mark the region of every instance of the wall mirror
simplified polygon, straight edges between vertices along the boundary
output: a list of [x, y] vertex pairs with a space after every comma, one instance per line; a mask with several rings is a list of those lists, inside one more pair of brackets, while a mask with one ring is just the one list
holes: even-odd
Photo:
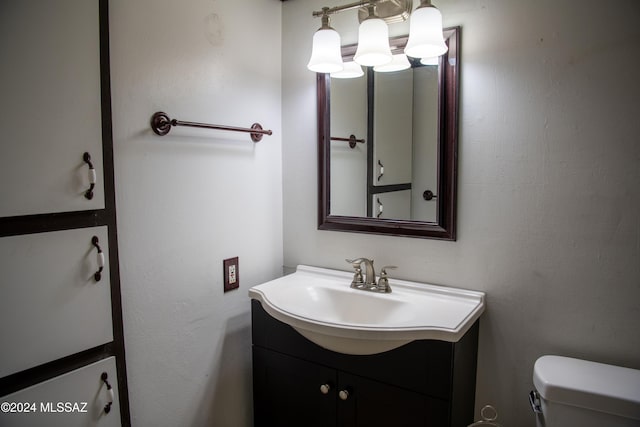
[[[324, 230], [346, 231], [449, 240], [455, 240], [459, 69], [460, 27], [444, 29], [444, 37], [449, 49], [434, 65], [424, 65], [412, 59], [412, 67], [406, 70], [388, 73], [376, 72], [367, 66], [364, 76], [353, 79], [331, 78], [329, 74], [317, 74], [319, 178], [318, 228]], [[390, 40], [393, 49], [403, 50], [407, 37], [397, 37]], [[351, 60], [355, 50], [355, 44], [342, 48], [344, 62]]]

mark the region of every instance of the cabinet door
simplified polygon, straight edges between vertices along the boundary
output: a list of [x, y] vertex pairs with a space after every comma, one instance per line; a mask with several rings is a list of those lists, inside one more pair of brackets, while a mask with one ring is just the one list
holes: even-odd
[[[116, 427], [121, 425], [115, 357], [110, 357], [12, 394], [0, 398], [4, 409], [0, 413], [0, 426], [9, 427]], [[105, 407], [111, 399], [107, 386], [102, 379], [103, 372], [107, 374], [106, 381], [111, 385], [113, 393], [113, 402], [106, 413]]]
[[[99, 209], [104, 209], [102, 145], [100, 66], [100, 41], [98, 0], [3, 0], [0, 9], [0, 122], [1, 135], [0, 155], [0, 217]], [[97, 177], [93, 198], [89, 201], [84, 195], [89, 186], [89, 167], [83, 160], [83, 152], [89, 152]]]
[[338, 398], [338, 426], [349, 427], [442, 427], [448, 425], [448, 411], [446, 402], [435, 399], [407, 390], [343, 372], [338, 372], [338, 391], [347, 390], [348, 396], [343, 395]]
[[[111, 310], [107, 226], [14, 236], [0, 238], [0, 287], [2, 294], [0, 301], [0, 378], [32, 367], [113, 341]], [[104, 267], [99, 281], [93, 276], [98, 270], [98, 250], [92, 243], [93, 236], [97, 236], [104, 258]]]
[[[254, 388], [254, 426], [259, 427], [302, 427], [330, 427], [336, 425], [336, 375], [335, 370], [331, 369], [278, 353], [253, 346]], [[326, 395], [321, 390], [322, 385], [329, 385]]]

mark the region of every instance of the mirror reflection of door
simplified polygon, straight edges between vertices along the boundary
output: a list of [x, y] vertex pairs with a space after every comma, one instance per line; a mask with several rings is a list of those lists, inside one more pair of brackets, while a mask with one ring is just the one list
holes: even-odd
[[374, 144], [373, 148], [374, 186], [382, 186], [398, 184], [410, 184], [412, 180], [412, 147], [413, 131], [412, 127], [413, 119], [413, 69], [402, 70], [402, 71], [382, 73], [378, 72], [374, 74], [373, 116]]
[[[368, 131], [372, 131], [373, 139], [352, 149], [347, 142], [331, 141], [331, 215], [338, 215], [437, 222], [437, 197], [426, 201], [422, 194], [428, 189], [437, 196], [438, 180], [438, 104], [438, 66], [418, 66], [410, 69], [391, 73], [368, 73], [369, 78], [373, 75], [371, 105], [367, 99], [367, 75], [354, 79], [331, 79], [331, 137], [347, 138], [352, 134], [359, 138], [366, 138]], [[366, 123], [370, 107], [373, 123]], [[367, 150], [370, 150], [371, 164], [367, 165]]]

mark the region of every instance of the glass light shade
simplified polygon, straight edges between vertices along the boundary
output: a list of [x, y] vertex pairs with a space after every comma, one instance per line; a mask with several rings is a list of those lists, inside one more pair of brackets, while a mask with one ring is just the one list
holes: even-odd
[[438, 66], [439, 64], [439, 57], [437, 56], [435, 57], [430, 57], [422, 58], [420, 61], [421, 64], [426, 65], [431, 65]]
[[324, 28], [317, 31], [313, 37], [313, 42], [312, 55], [306, 68], [317, 73], [330, 73], [340, 71], [344, 69], [341, 52], [341, 42], [339, 33], [331, 28]]
[[335, 73], [331, 73], [331, 78], [356, 78], [364, 75], [364, 73], [361, 66], [353, 61], [349, 61], [344, 63], [344, 69], [341, 71]]
[[374, 71], [379, 72], [392, 72], [404, 70], [410, 68], [411, 66], [406, 55], [404, 54], [394, 54], [391, 62], [387, 64], [376, 66], [374, 67]]
[[389, 44], [389, 34], [387, 25], [381, 18], [368, 18], [361, 23], [359, 27], [358, 46], [354, 57], [354, 61], [359, 64], [365, 66], [373, 66], [382, 65], [391, 62], [392, 56]]
[[412, 57], [419, 58], [435, 57], [444, 54], [448, 49], [444, 41], [443, 35], [442, 16], [438, 9], [432, 6], [417, 8], [411, 16], [410, 21], [409, 39], [404, 50], [405, 54]]

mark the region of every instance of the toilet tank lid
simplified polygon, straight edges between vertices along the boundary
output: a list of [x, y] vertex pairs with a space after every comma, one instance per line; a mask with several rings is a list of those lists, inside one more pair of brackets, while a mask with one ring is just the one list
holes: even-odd
[[546, 400], [594, 410], [640, 420], [640, 370], [633, 369], [559, 356], [542, 356], [536, 362], [534, 368], [533, 382], [540, 395]]

